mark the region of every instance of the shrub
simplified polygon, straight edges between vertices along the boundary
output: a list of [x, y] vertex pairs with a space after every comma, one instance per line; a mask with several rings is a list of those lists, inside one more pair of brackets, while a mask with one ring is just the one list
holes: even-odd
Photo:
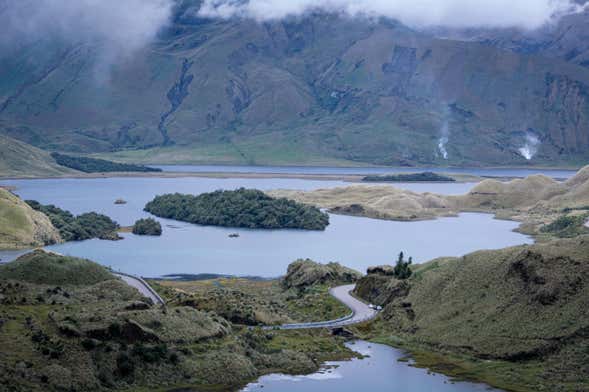
[[431, 172], [424, 172], [420, 173], [405, 174], [389, 175], [383, 175], [367, 176], [362, 179], [362, 181], [371, 182], [455, 182], [454, 178], [438, 174]]
[[59, 231], [62, 238], [66, 241], [79, 241], [93, 238], [108, 239], [114, 239], [118, 238], [116, 231], [120, 226], [108, 216], [94, 212], [86, 213], [76, 216], [70, 212], [59, 208], [53, 205], [43, 205], [34, 200], [27, 200], [26, 203], [34, 209], [43, 213], [49, 217], [52, 223]]
[[410, 257], [406, 263], [404, 260], [404, 253], [400, 252], [397, 262], [393, 270], [393, 275], [398, 279], [404, 280], [409, 278], [412, 274], [410, 267], [412, 263], [412, 257]]
[[59, 165], [87, 173], [108, 172], [161, 172], [161, 169], [139, 165], [119, 163], [106, 160], [84, 157], [79, 157], [62, 154], [55, 152], [50, 154]]
[[160, 236], [162, 233], [162, 228], [159, 222], [152, 218], [148, 218], [146, 219], [140, 219], [135, 222], [132, 232], [137, 235], [145, 235]]

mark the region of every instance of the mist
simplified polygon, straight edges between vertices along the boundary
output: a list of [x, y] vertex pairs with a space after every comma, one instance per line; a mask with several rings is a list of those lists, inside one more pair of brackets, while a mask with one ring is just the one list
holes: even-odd
[[0, 0], [0, 47], [4, 52], [16, 46], [39, 42], [49, 39], [59, 40], [66, 44], [89, 43], [98, 45], [101, 49], [99, 55], [104, 62], [112, 62], [130, 55], [150, 43], [168, 22], [171, 16], [173, 0], [4, 0]]
[[467, 28], [474, 27], [502, 28], [515, 27], [526, 29], [535, 29], [554, 21], [564, 15], [583, 11], [587, 5], [582, 6], [571, 0], [407, 0], [205, 0], [198, 14], [203, 17], [218, 18], [229, 18], [233, 17], [250, 18], [260, 21], [272, 20], [301, 15], [309, 12], [318, 11], [334, 12], [354, 17], [386, 17], [396, 19], [409, 26], [422, 28], [429, 27]]

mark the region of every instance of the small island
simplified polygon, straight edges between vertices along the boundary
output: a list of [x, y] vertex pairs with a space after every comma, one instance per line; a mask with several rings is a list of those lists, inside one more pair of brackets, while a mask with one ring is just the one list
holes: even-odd
[[290, 229], [323, 230], [329, 225], [329, 216], [316, 207], [300, 203], [284, 198], [274, 198], [258, 190], [241, 188], [233, 191], [217, 191], [196, 196], [176, 193], [157, 196], [145, 206], [145, 210], [159, 217], [177, 220], [196, 224], [257, 229]]
[[395, 175], [375, 175], [365, 176], [361, 181], [370, 182], [455, 182], [456, 180], [451, 177], [431, 172], [422, 172], [420, 173], [397, 174]]
[[132, 232], [133, 234], [138, 235], [160, 236], [162, 233], [162, 228], [159, 222], [152, 218], [148, 218], [144, 219], [140, 219], [136, 221], [133, 227]]

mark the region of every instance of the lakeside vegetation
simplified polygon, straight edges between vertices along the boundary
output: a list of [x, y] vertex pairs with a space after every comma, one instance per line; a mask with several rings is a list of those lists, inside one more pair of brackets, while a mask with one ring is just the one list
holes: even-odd
[[393, 175], [371, 175], [363, 177], [361, 181], [370, 182], [455, 182], [456, 180], [451, 177], [431, 172], [422, 172], [420, 173], [399, 174]]
[[115, 162], [102, 159], [74, 156], [53, 152], [51, 156], [55, 161], [59, 165], [86, 173], [115, 172], [161, 172], [162, 170], [158, 168], [153, 168], [147, 166]]
[[157, 196], [145, 206], [145, 210], [160, 217], [204, 225], [258, 229], [291, 229], [324, 230], [329, 223], [329, 216], [321, 211], [316, 207], [303, 204], [284, 198], [273, 198], [258, 190], [241, 188], [233, 191], [225, 191], [221, 190], [196, 196], [176, 193]]
[[65, 241], [78, 241], [96, 238], [108, 240], [116, 240], [120, 239], [117, 233], [119, 227], [118, 223], [105, 215], [94, 212], [85, 213], [75, 216], [70, 212], [57, 207], [53, 205], [43, 205], [34, 200], [27, 200], [26, 203], [35, 210], [41, 212], [49, 217], [54, 227], [59, 230], [61, 238]]
[[136, 235], [140, 235], [159, 236], [162, 234], [162, 228], [159, 222], [152, 218], [141, 219], [137, 220], [133, 226], [132, 233]]

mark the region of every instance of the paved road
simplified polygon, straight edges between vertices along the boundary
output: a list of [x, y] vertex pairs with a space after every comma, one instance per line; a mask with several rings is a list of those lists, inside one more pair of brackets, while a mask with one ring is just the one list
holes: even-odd
[[276, 328], [283, 329], [298, 329], [321, 328], [332, 328], [345, 326], [360, 323], [374, 318], [378, 312], [368, 306], [368, 305], [352, 296], [350, 292], [355, 288], [355, 284], [339, 286], [329, 290], [330, 294], [349, 308], [351, 312], [348, 316], [338, 319], [319, 322], [290, 324], [286, 324], [276, 327], [265, 327], [268, 329]]
[[117, 273], [113, 272], [114, 275], [120, 278], [124, 281], [129, 285], [137, 289], [140, 293], [146, 297], [151, 299], [154, 304], [165, 305], [165, 301], [159, 296], [151, 286], [141, 278], [132, 275], [121, 273]]

